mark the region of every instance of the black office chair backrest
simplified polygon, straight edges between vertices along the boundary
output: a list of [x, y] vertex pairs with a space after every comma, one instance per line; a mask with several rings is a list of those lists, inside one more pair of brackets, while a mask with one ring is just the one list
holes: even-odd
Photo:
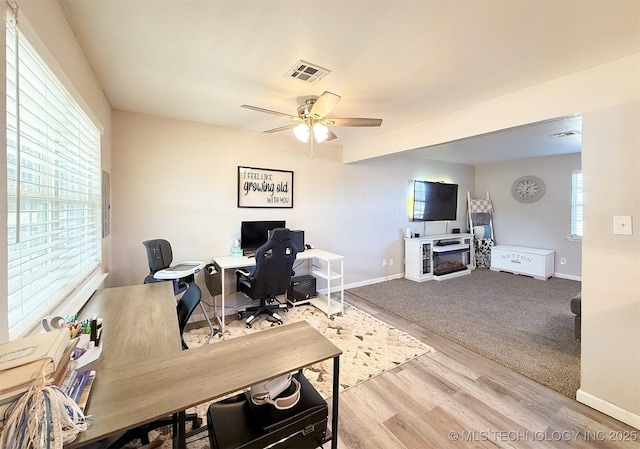
[[152, 240], [148, 240], [143, 242], [147, 252], [148, 263], [150, 272], [152, 274], [169, 267], [173, 260], [173, 256], [171, 246], [167, 240], [161, 239], [154, 239]]
[[193, 281], [189, 286], [177, 304], [177, 313], [180, 333], [182, 340], [182, 345], [183, 349], [189, 349], [183, 338], [184, 330], [191, 315], [201, 300], [201, 291], [197, 284]]
[[285, 228], [277, 228], [272, 230], [269, 240], [255, 251], [255, 260], [256, 266], [253, 272], [254, 281], [251, 287], [253, 299], [274, 298], [278, 295], [284, 294], [288, 289], [293, 271], [293, 265], [296, 258], [297, 250], [291, 240], [291, 234], [289, 229]]

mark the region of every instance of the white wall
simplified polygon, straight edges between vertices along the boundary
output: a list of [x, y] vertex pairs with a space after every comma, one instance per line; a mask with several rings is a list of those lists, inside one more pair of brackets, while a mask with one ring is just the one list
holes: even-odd
[[[640, 316], [640, 101], [637, 100], [583, 114], [583, 176], [585, 207], [585, 222], [583, 242], [582, 343], [582, 374], [581, 387], [577, 394], [577, 399], [593, 407], [616, 415], [640, 429]], [[633, 235], [613, 235], [613, 218], [616, 214], [633, 216]]]
[[[585, 236], [582, 243], [582, 292], [588, 317], [582, 321], [582, 383], [577, 398], [595, 408], [640, 429], [640, 366], [637, 361], [640, 355], [640, 339], [638, 332], [640, 302], [638, 265], [640, 260], [636, 237], [625, 239], [611, 236], [612, 214], [632, 215], [638, 223], [638, 162], [640, 121], [633, 107], [619, 106], [631, 101], [637, 103], [640, 93], [640, 53], [526, 89], [414, 125], [386, 135], [353, 143], [344, 147], [344, 160], [350, 161], [408, 150], [581, 112], [583, 119], [582, 177], [590, 182], [590, 193], [585, 193]], [[612, 185], [619, 194], [618, 200], [611, 200]]]
[[[391, 202], [401, 190], [388, 189], [387, 179], [409, 180], [422, 167], [402, 165], [407, 173], [388, 173], [385, 162], [366, 168], [358, 164], [343, 166], [328, 151], [311, 160], [301, 158], [299, 146], [291, 139], [238, 132], [200, 125], [173, 122], [116, 112], [114, 118], [112, 189], [113, 212], [112, 233], [114, 284], [139, 283], [147, 270], [141, 240], [160, 234], [174, 241], [177, 258], [204, 257], [226, 252], [241, 219], [286, 217], [291, 227], [305, 228], [315, 245], [339, 252], [349, 244], [352, 249], [347, 254], [347, 280], [352, 282], [382, 275], [381, 258], [401, 255], [400, 229], [408, 225], [405, 219], [395, 218], [403, 207]], [[583, 241], [583, 298], [582, 385], [577, 398], [640, 429], [640, 338], [638, 334], [640, 311], [638, 224], [638, 152], [640, 55], [634, 55], [393, 132], [344, 147], [344, 161], [352, 162], [579, 112], [583, 115], [583, 174], [585, 181], [585, 237]], [[55, 0], [19, 0], [19, 6], [47, 49], [104, 127], [103, 162], [109, 169], [109, 106]], [[224, 168], [238, 165], [290, 168], [298, 173], [296, 180], [305, 179], [296, 190], [296, 208], [288, 211], [260, 211], [260, 215], [235, 208], [235, 170]], [[611, 236], [611, 218], [614, 214], [635, 215], [634, 235], [630, 237]], [[358, 182], [364, 182], [378, 209], [346, 203], [341, 197], [346, 187], [353, 198], [359, 193]], [[620, 195], [612, 202], [611, 189]], [[104, 245], [107, 260], [110, 241]]]
[[353, 142], [344, 146], [344, 161], [349, 162], [454, 141], [460, 139], [542, 121], [548, 119], [567, 116], [581, 112], [618, 104], [636, 96], [638, 89], [638, 69], [640, 65], [640, 53], [621, 59], [499, 97], [462, 109], [413, 124], [400, 129]]
[[[460, 184], [459, 219], [464, 224], [464, 193], [474, 185], [473, 166], [422, 161], [393, 156], [346, 165], [341, 163], [340, 146], [321, 145], [316, 147], [314, 157], [310, 159], [309, 148], [288, 135], [271, 135], [174, 120], [120, 111], [113, 111], [114, 144], [112, 188], [112, 227], [114, 254], [113, 285], [140, 284], [149, 271], [142, 241], [153, 238], [165, 238], [171, 242], [175, 260], [209, 260], [216, 255], [228, 255], [234, 237], [238, 236], [242, 220], [285, 219], [289, 228], [304, 230], [306, 241], [319, 248], [345, 255], [345, 284], [365, 283], [403, 272], [404, 244], [402, 231], [407, 226], [423, 233], [423, 224], [408, 222], [407, 199], [407, 184], [410, 179], [446, 179]], [[294, 207], [290, 209], [249, 209], [237, 207], [237, 166], [248, 166], [294, 171]], [[383, 269], [382, 259], [394, 259], [394, 265]]]
[[[488, 190], [495, 208], [494, 223], [496, 244], [522, 246], [555, 250], [555, 272], [560, 276], [578, 280], [581, 275], [582, 255], [580, 243], [567, 241], [566, 237], [570, 236], [571, 202], [571, 179], [572, 171], [581, 169], [581, 154], [576, 154], [536, 158], [477, 165], [476, 173], [475, 197], [482, 198]], [[539, 201], [528, 204], [519, 203], [511, 196], [511, 188], [514, 181], [524, 175], [532, 175], [540, 177], [546, 184], [546, 193]], [[560, 264], [561, 257], [567, 260], [565, 265]]]

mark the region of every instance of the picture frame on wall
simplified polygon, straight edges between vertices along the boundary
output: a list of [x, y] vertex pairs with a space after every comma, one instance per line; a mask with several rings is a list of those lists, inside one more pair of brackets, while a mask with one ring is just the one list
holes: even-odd
[[237, 189], [238, 208], [293, 208], [293, 171], [252, 167], [242, 166], [238, 166]]

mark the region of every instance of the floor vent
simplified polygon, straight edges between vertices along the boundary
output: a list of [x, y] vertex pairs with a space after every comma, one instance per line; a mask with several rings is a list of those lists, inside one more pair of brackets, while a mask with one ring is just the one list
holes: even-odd
[[286, 73], [285, 77], [286, 76], [298, 79], [304, 81], [308, 83], [314, 83], [330, 73], [330, 70], [324, 68], [314, 64], [313, 64], [300, 60]]

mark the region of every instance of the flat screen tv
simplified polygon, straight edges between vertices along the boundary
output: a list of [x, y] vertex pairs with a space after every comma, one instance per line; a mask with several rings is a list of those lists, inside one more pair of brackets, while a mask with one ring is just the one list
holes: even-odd
[[457, 219], [457, 202], [458, 184], [453, 184], [440, 182], [420, 181], [414, 181], [413, 198], [413, 221], [452, 221]]
[[241, 222], [241, 247], [244, 253], [253, 252], [268, 240], [268, 232], [275, 228], [282, 228], [286, 227], [286, 223], [283, 219], [282, 221], [245, 221]]

